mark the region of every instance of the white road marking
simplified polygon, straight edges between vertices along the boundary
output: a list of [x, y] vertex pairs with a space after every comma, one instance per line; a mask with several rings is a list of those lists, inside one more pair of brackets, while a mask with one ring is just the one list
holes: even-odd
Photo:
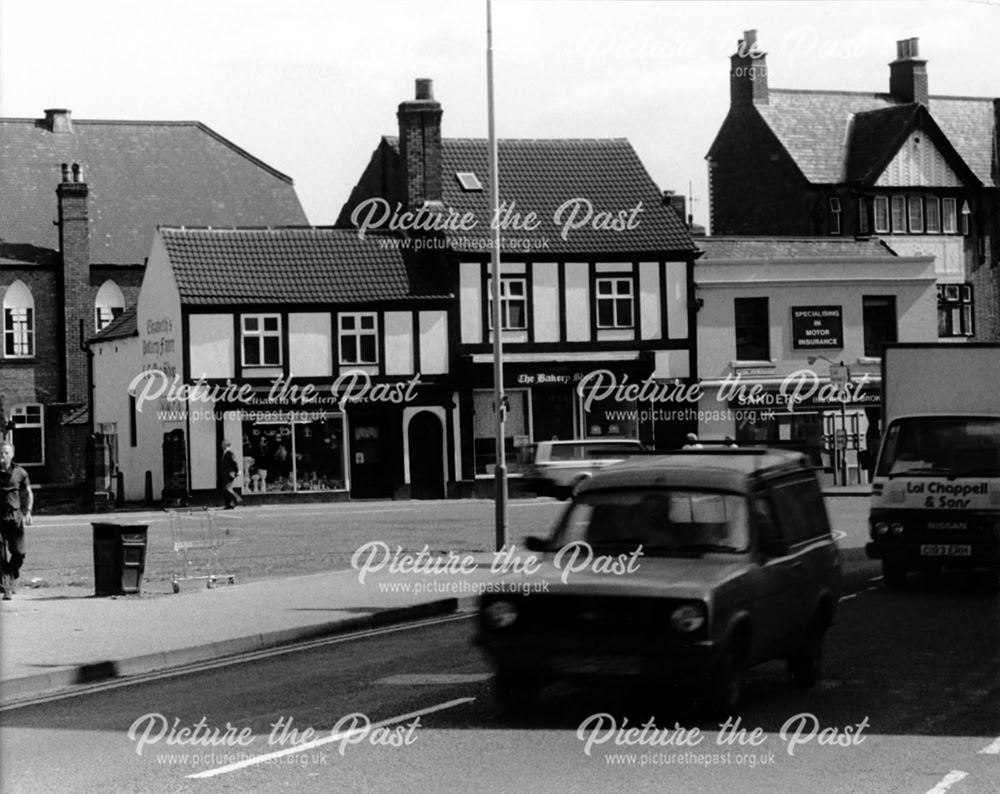
[[843, 539], [847, 537], [847, 533], [842, 530], [833, 530], [832, 535], [835, 541]]
[[1000, 754], [1000, 737], [997, 737], [991, 744], [977, 752], [981, 754]]
[[853, 593], [848, 595], [843, 596], [838, 600], [841, 602], [852, 599], [857, 597], [858, 593]]
[[933, 788], [926, 793], [929, 794], [944, 794], [956, 783], [967, 777], [968, 773], [960, 771], [951, 771]]
[[188, 775], [189, 779], [209, 778], [268, 762], [275, 759], [310, 750], [335, 742], [342, 741], [359, 733], [367, 732], [374, 729], [410, 720], [424, 715], [438, 712], [474, 702], [476, 698], [469, 697], [452, 700], [430, 707], [372, 723], [364, 728], [338, 732], [314, 741], [251, 758], [218, 768]]
[[407, 686], [422, 685], [449, 685], [471, 683], [477, 683], [488, 680], [494, 676], [490, 673], [470, 674], [431, 674], [401, 674], [386, 677], [373, 682], [377, 685], [403, 685]]

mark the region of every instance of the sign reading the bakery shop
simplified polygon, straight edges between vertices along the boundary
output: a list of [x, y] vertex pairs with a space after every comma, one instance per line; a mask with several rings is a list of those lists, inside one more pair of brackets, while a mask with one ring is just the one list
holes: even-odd
[[841, 306], [804, 306], [802, 307], [792, 307], [792, 336], [793, 348], [799, 350], [825, 348], [843, 348], [843, 319]]

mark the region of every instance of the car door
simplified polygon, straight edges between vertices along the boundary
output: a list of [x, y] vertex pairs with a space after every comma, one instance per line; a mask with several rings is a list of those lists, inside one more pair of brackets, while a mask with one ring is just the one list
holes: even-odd
[[798, 603], [799, 584], [803, 572], [801, 562], [791, 552], [788, 525], [781, 514], [779, 504], [770, 490], [763, 490], [753, 497], [753, 522], [757, 545], [758, 562], [756, 587], [757, 595], [753, 610], [754, 641], [751, 651], [754, 661], [773, 657], [783, 652], [790, 636], [801, 622], [801, 607]]

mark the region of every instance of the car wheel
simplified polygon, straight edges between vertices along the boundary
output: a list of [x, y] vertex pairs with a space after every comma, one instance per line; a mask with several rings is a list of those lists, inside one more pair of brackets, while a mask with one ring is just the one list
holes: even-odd
[[536, 703], [541, 684], [540, 678], [534, 674], [522, 671], [502, 668], [497, 671], [494, 681], [494, 697], [501, 713], [507, 716], [519, 716], [528, 713]]
[[711, 709], [719, 716], [726, 717], [733, 715], [738, 708], [743, 697], [744, 681], [742, 666], [740, 659], [735, 650], [731, 648], [726, 648], [718, 660], [710, 682], [710, 690], [709, 703]]
[[813, 686], [820, 680], [822, 673], [823, 644], [826, 630], [825, 626], [814, 620], [814, 625], [808, 629], [796, 651], [787, 659], [790, 684], [797, 688], [807, 688]]
[[906, 586], [907, 573], [907, 569], [897, 562], [883, 560], [882, 564], [883, 580], [886, 586], [890, 589], [897, 590], [902, 589]]

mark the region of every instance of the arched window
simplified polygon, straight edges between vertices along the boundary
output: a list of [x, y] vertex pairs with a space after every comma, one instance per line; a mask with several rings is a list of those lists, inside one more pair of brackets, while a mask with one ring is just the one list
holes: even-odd
[[104, 282], [100, 288], [95, 299], [95, 327], [98, 332], [110, 325], [113, 320], [122, 314], [125, 308], [125, 300], [120, 288], [110, 279]]
[[6, 289], [3, 299], [3, 346], [4, 356], [10, 358], [25, 358], [34, 356], [34, 304], [31, 292], [23, 282], [16, 280]]

